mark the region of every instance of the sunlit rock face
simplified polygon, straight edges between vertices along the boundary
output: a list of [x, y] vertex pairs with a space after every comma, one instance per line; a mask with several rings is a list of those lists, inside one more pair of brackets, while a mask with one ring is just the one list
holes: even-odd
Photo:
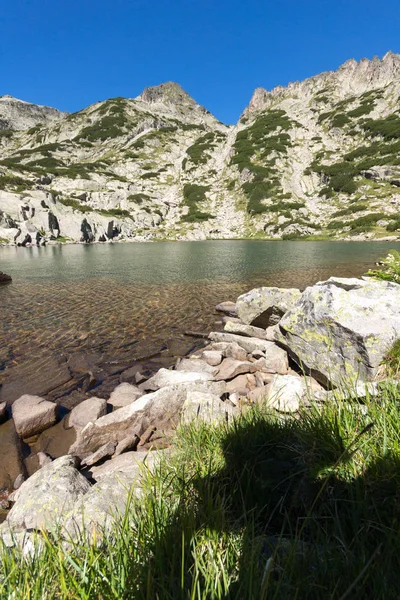
[[35, 244], [38, 231], [43, 238], [87, 242], [126, 239], [178, 239], [195, 240], [244, 237], [292, 238], [321, 236], [333, 238], [368, 239], [372, 237], [396, 236], [400, 203], [400, 176], [397, 141], [400, 137], [400, 118], [397, 113], [400, 90], [400, 56], [389, 52], [381, 59], [349, 60], [336, 71], [328, 72], [269, 91], [257, 88], [237, 124], [228, 126], [221, 123], [176, 83], [170, 82], [147, 88], [136, 99], [115, 98], [100, 102], [69, 115], [52, 108], [38, 106], [6, 96], [0, 97], [0, 243], [14, 241], [21, 244], [29, 234]]

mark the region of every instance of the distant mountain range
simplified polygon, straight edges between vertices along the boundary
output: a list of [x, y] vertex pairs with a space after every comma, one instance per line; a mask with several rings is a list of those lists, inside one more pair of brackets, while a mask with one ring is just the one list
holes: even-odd
[[62, 241], [126, 239], [152, 239], [261, 238], [364, 239], [397, 236], [400, 229], [400, 56], [389, 52], [381, 59], [349, 60], [337, 70], [268, 91], [258, 87], [236, 126], [225, 126], [174, 82], [145, 89], [136, 99], [112, 98], [71, 114], [32, 104], [7, 96], [0, 96], [0, 242], [35, 240], [37, 235]]

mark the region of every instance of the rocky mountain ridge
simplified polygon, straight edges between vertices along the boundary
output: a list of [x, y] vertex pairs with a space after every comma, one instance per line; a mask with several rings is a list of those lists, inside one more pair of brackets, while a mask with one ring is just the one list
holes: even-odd
[[61, 241], [92, 241], [162, 239], [193, 239], [250, 237], [277, 239], [359, 239], [396, 237], [400, 224], [400, 56], [389, 52], [381, 59], [349, 60], [337, 70], [268, 91], [258, 87], [236, 126], [225, 126], [193, 99], [177, 84], [170, 82], [146, 89], [136, 99], [116, 98], [96, 103], [73, 115], [27, 104], [7, 97], [0, 98], [0, 242], [30, 243], [46, 237]]

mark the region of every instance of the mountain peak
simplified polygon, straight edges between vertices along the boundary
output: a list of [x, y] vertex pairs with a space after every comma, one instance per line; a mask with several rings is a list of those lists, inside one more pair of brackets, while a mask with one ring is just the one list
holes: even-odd
[[166, 82], [155, 86], [147, 87], [137, 99], [150, 104], [157, 103], [171, 104], [175, 105], [180, 104], [187, 104], [198, 105], [195, 101], [178, 83], [172, 82]]

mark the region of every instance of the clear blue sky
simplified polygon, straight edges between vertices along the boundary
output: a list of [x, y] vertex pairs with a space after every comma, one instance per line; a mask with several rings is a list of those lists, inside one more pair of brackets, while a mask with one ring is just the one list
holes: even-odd
[[349, 58], [381, 56], [388, 50], [400, 53], [400, 1], [339, 0], [116, 0], [0, 0], [0, 52], [1, 94], [8, 94], [36, 103], [45, 104], [73, 112], [99, 100], [117, 96], [134, 97], [145, 87], [170, 80], [177, 82], [197, 100], [224, 122], [236, 122], [256, 87], [261, 86], [268, 89], [336, 68]]

